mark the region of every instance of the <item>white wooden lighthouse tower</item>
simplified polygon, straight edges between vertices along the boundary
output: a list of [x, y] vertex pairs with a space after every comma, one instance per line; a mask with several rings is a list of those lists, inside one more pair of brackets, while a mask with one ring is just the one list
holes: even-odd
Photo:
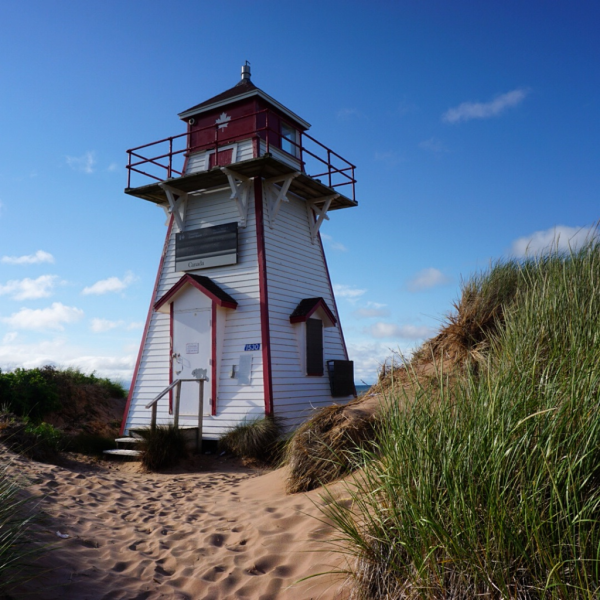
[[[127, 194], [158, 204], [167, 212], [167, 234], [122, 426], [122, 432], [149, 425], [152, 411], [145, 407], [176, 380], [204, 379], [203, 438], [214, 439], [241, 420], [276, 414], [292, 428], [308, 416], [312, 409], [354, 397], [353, 366], [348, 357], [318, 228], [332, 211], [354, 206], [354, 166], [307, 134], [308, 123], [251, 83], [249, 65], [245, 65], [238, 85], [178, 115], [187, 125], [186, 133], [130, 150]], [[179, 425], [192, 427], [198, 424], [198, 386], [194, 380], [182, 382]], [[172, 422], [173, 394], [171, 390], [156, 403], [157, 422]]]

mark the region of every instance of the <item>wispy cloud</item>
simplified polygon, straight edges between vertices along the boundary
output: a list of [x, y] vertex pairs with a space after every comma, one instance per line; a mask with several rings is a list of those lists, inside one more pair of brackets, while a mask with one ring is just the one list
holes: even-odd
[[429, 337], [434, 333], [433, 329], [427, 326], [403, 325], [398, 325], [393, 323], [379, 322], [364, 329], [363, 332], [377, 339], [390, 338], [395, 338], [411, 340], [419, 340]]
[[321, 238], [327, 242], [330, 248], [336, 251], [347, 252], [348, 248], [341, 243], [334, 240], [330, 235], [321, 232]]
[[73, 307], [66, 306], [61, 303], [56, 302], [49, 307], [42, 309], [32, 309], [24, 308], [8, 317], [0, 319], [13, 329], [19, 329], [39, 331], [52, 330], [57, 330], [62, 331], [64, 328], [64, 324], [76, 322], [82, 318], [84, 314], [83, 310]]
[[552, 250], [556, 250], [560, 252], [571, 250], [576, 250], [589, 241], [598, 237], [598, 230], [594, 227], [582, 227], [582, 228], [559, 225], [546, 230], [535, 232], [527, 236], [519, 238], [512, 243], [510, 251], [512, 255], [520, 257], [537, 255]]
[[356, 118], [360, 118], [364, 116], [363, 113], [356, 108], [350, 108], [346, 107], [338, 110], [336, 115], [338, 119], [343, 120], [350, 120]]
[[390, 311], [385, 304], [378, 303], [369, 301], [366, 305], [356, 310], [351, 314], [357, 318], [379, 318], [386, 317], [390, 315]]
[[377, 162], [381, 162], [389, 167], [393, 167], [405, 161], [405, 157], [396, 152], [392, 151], [385, 151], [383, 152], [376, 152], [374, 157]]
[[407, 283], [407, 287], [410, 292], [418, 292], [445, 285], [451, 282], [451, 278], [444, 274], [439, 270], [433, 267], [424, 269], [419, 272], [411, 279]]
[[58, 279], [57, 275], [43, 275], [35, 279], [26, 278], [21, 280], [14, 280], [8, 281], [5, 285], [0, 284], [0, 295], [8, 295], [17, 300], [38, 299], [50, 296], [55, 285]]
[[333, 284], [333, 288], [335, 296], [339, 298], [344, 298], [352, 302], [356, 301], [368, 290], [356, 288], [348, 285], [342, 284]]
[[419, 148], [430, 151], [435, 153], [439, 153], [447, 151], [443, 143], [438, 139], [434, 137], [423, 141], [419, 143]]
[[500, 115], [508, 109], [516, 106], [522, 102], [528, 94], [530, 90], [523, 88], [519, 88], [498, 96], [488, 102], [464, 102], [456, 107], [448, 109], [442, 116], [443, 122], [454, 123], [476, 119], [486, 119]]
[[119, 170], [119, 166], [118, 164], [113, 162], [113, 163], [110, 164], [107, 169], [110, 172], [115, 172]]
[[111, 293], [123, 291], [137, 279], [133, 273], [127, 272], [124, 278], [112, 277], [99, 281], [88, 287], [86, 287], [82, 290], [82, 294], [87, 295], [102, 295], [107, 293]]
[[95, 169], [96, 160], [95, 156], [95, 152], [91, 151], [86, 151], [83, 155], [78, 157], [70, 156], [65, 156], [67, 164], [70, 168], [76, 171], [82, 172], [86, 174], [90, 174], [94, 173]]
[[3, 264], [21, 265], [47, 263], [54, 263], [55, 261], [53, 255], [42, 250], [39, 250], [32, 255], [25, 255], [17, 257], [15, 256], [3, 256], [0, 260]]

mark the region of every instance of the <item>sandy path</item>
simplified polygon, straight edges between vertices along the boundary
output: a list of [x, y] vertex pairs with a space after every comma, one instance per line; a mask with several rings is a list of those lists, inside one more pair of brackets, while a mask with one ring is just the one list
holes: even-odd
[[[28, 492], [41, 498], [39, 505], [47, 516], [37, 527], [38, 538], [56, 545], [35, 564], [40, 576], [10, 593], [14, 599], [67, 600], [185, 598], [194, 599], [247, 598], [263, 599], [313, 599], [331, 600], [345, 597], [339, 592], [340, 580], [327, 575], [294, 585], [302, 577], [329, 569], [341, 560], [324, 542], [331, 538], [332, 531], [313, 517], [320, 514], [313, 502], [321, 503], [318, 491], [302, 495], [287, 496], [284, 491], [282, 470], [260, 475], [230, 460], [202, 456], [201, 464], [186, 465], [197, 472], [158, 474], [141, 473], [136, 463], [94, 465], [77, 463], [62, 467], [37, 463], [3, 452], [0, 460], [13, 460], [14, 470], [29, 479]], [[68, 539], [60, 539], [55, 532], [68, 535]]]

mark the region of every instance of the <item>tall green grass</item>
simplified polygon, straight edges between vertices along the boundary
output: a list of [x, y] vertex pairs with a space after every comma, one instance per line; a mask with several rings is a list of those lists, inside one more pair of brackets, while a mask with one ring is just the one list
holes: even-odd
[[357, 450], [356, 459], [362, 468], [349, 486], [351, 502], [331, 500], [326, 511], [337, 527], [343, 551], [353, 554], [354, 598], [596, 598], [600, 597], [600, 247], [594, 243], [565, 257], [556, 253], [520, 264], [498, 265], [494, 269], [510, 269], [515, 279], [512, 293], [505, 297], [501, 323], [487, 338], [488, 351], [478, 370], [467, 369], [462, 377], [447, 378], [441, 371], [433, 388], [418, 387], [414, 398], [390, 398], [388, 416], [380, 422], [374, 449]]
[[19, 494], [20, 488], [7, 471], [7, 465], [3, 463], [0, 467], [0, 595], [10, 590], [11, 586], [23, 578], [22, 568], [26, 559], [31, 560], [36, 552], [28, 542], [28, 530], [33, 513], [31, 501], [23, 499]]

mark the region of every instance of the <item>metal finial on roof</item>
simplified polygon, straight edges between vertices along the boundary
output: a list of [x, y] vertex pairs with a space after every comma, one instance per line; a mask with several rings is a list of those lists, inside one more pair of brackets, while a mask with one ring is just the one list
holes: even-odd
[[250, 71], [250, 63], [246, 59], [245, 63], [246, 64], [241, 67], [241, 80], [244, 81], [250, 81], [251, 72]]

